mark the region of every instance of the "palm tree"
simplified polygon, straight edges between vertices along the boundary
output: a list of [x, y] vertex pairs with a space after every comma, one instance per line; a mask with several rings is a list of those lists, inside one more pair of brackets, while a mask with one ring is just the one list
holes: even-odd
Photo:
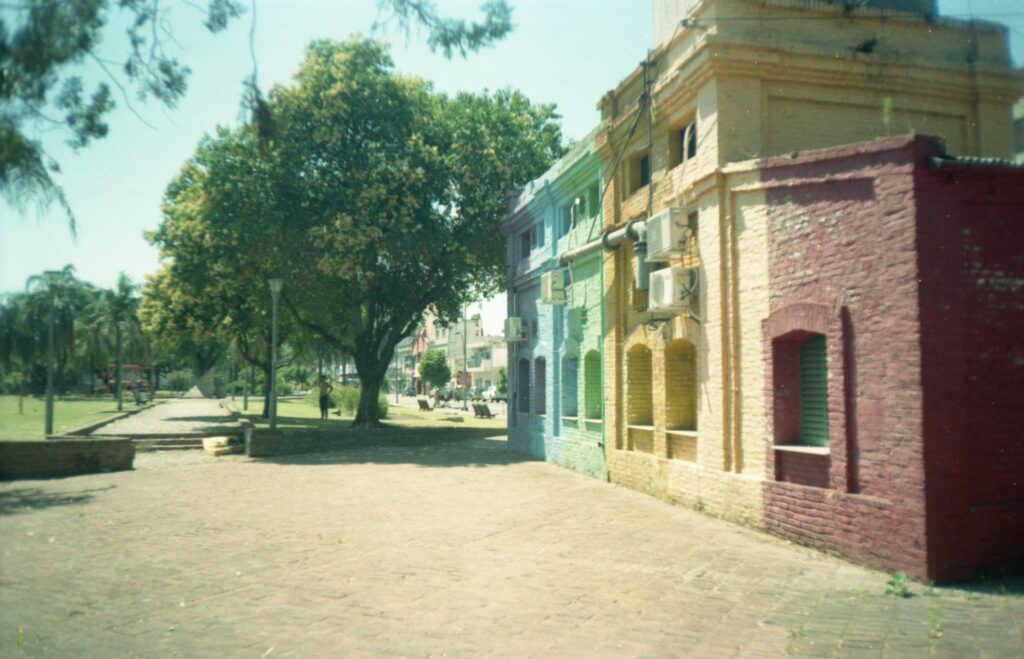
[[[119, 411], [122, 406], [121, 392], [122, 388], [122, 367], [124, 354], [123, 345], [125, 332], [129, 331], [136, 338], [141, 332], [137, 315], [139, 305], [138, 286], [122, 271], [114, 288], [104, 292], [104, 299], [108, 322], [112, 325], [114, 331], [116, 351], [115, 374], [115, 394], [117, 398]], [[145, 350], [144, 346], [139, 350], [141, 343], [137, 340], [132, 342], [132, 347], [141, 352]]]

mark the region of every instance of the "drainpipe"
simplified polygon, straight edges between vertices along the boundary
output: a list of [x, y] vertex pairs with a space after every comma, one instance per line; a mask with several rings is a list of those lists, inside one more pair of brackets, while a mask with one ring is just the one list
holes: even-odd
[[649, 286], [649, 265], [646, 260], [647, 254], [646, 225], [645, 220], [633, 219], [625, 227], [605, 233], [601, 240], [605, 250], [612, 251], [616, 249], [628, 238], [634, 242], [635, 255], [638, 260], [637, 277], [637, 289], [647, 291]]

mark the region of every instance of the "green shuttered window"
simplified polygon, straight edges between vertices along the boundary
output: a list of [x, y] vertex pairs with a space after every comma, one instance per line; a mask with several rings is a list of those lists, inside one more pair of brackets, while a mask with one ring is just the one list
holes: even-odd
[[826, 345], [825, 336], [817, 335], [803, 342], [800, 348], [800, 389], [801, 411], [801, 435], [803, 444], [813, 446], [828, 446], [828, 399]]

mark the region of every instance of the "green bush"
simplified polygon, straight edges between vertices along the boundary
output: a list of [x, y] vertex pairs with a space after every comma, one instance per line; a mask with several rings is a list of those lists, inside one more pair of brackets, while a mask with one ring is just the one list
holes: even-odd
[[[354, 416], [358, 407], [360, 392], [360, 388], [349, 386], [338, 386], [331, 392], [328, 408], [340, 409], [344, 415]], [[315, 388], [305, 396], [305, 401], [311, 405], [319, 407], [319, 390]], [[381, 418], [385, 418], [388, 411], [388, 404], [386, 399], [382, 394], [378, 399], [378, 411]]]
[[15, 394], [19, 393], [22, 379], [22, 374], [16, 371], [12, 371], [3, 376], [1, 389], [3, 394]]
[[188, 391], [195, 383], [195, 379], [190, 371], [182, 369], [170, 372], [162, 376], [160, 382], [162, 388], [174, 391], [183, 392]]

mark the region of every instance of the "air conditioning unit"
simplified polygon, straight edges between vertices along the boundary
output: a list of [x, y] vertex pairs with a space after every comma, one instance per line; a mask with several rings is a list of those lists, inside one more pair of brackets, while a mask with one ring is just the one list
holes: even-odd
[[545, 304], [566, 304], [565, 277], [565, 271], [561, 269], [554, 269], [543, 273], [541, 276], [540, 287], [540, 303]]
[[649, 282], [650, 286], [649, 309], [653, 311], [677, 311], [689, 308], [698, 289], [699, 284], [698, 271], [693, 268], [686, 268], [677, 266], [651, 272]]
[[687, 216], [683, 208], [677, 207], [670, 207], [651, 217], [646, 223], [647, 253], [647, 262], [663, 262], [668, 260], [671, 255], [682, 254], [685, 248], [685, 244], [691, 233], [687, 220]]
[[521, 318], [517, 317], [510, 317], [505, 320], [504, 329], [505, 342], [516, 342], [523, 341], [527, 339], [526, 329]]

